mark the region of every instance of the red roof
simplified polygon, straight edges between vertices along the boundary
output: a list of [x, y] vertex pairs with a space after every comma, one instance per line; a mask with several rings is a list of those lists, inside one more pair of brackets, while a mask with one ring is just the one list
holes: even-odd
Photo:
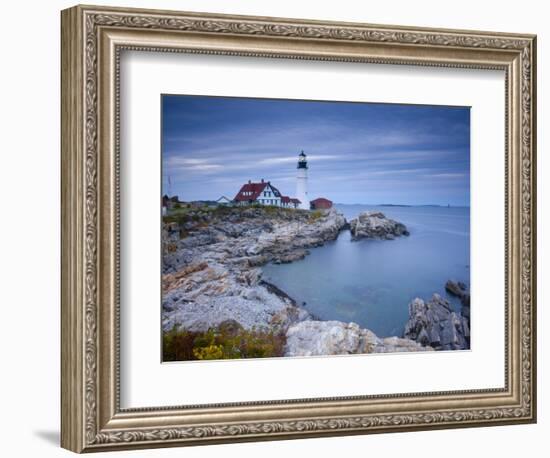
[[331, 208], [333, 204], [333, 202], [325, 198], [318, 198], [316, 199], [311, 201], [310, 203], [313, 208], [321, 209], [326, 208]]
[[248, 181], [250, 182], [242, 186], [240, 190], [237, 194], [234, 199], [236, 201], [255, 201], [260, 195], [263, 191], [268, 184], [272, 189], [274, 193], [275, 197], [280, 197], [281, 195], [278, 189], [273, 186], [270, 182], [263, 182], [255, 183]]
[[290, 203], [291, 201], [290, 197], [286, 196], [282, 196], [281, 199], [282, 203]]
[[236, 201], [252, 201], [257, 199], [257, 198], [266, 186], [268, 182], [256, 183], [250, 182], [242, 186], [240, 190], [234, 199]]
[[325, 198], [319, 198], [312, 200], [311, 203], [331, 203], [332, 205], [332, 201], [329, 200]]

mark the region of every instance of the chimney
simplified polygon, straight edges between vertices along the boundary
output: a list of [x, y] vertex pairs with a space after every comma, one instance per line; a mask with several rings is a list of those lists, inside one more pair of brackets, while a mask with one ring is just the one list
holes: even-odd
[[264, 183], [264, 179], [262, 177], [261, 182], [262, 183]]
[[251, 184], [251, 180], [248, 180], [248, 184]]

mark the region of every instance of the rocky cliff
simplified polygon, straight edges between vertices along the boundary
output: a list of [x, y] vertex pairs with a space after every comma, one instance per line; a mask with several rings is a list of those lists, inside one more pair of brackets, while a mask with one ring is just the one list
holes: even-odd
[[200, 210], [187, 213], [182, 217], [166, 223], [163, 233], [163, 330], [181, 328], [194, 331], [202, 331], [212, 328], [229, 319], [237, 320], [245, 329], [264, 329], [284, 331], [293, 323], [310, 318], [308, 313], [282, 292], [261, 280], [262, 274], [261, 266], [269, 262], [289, 262], [306, 256], [309, 248], [322, 245], [328, 241], [335, 239], [346, 222], [343, 216], [335, 211], [317, 212], [268, 208], [222, 208], [210, 211]]
[[[179, 329], [195, 332], [202, 332], [218, 327], [229, 320], [248, 330], [260, 330], [284, 335], [286, 340], [285, 355], [292, 356], [344, 354], [372, 352], [415, 351], [430, 349], [412, 340], [393, 337], [382, 339], [367, 329], [361, 329], [357, 324], [334, 321], [318, 321], [282, 291], [262, 280], [261, 266], [269, 262], [281, 263], [294, 261], [308, 255], [308, 249], [336, 239], [340, 231], [348, 226], [343, 216], [335, 210], [313, 212], [270, 208], [221, 208], [215, 209], [199, 209], [187, 211], [167, 219], [163, 229], [163, 283], [162, 325], [164, 331]], [[384, 238], [400, 233], [399, 224], [382, 216], [385, 227], [391, 227]], [[361, 225], [366, 220], [359, 218]]]

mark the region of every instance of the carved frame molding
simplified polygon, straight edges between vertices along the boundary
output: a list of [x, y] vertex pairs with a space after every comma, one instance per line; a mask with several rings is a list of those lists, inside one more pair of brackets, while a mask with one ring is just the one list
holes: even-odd
[[[535, 36], [281, 19], [78, 6], [62, 12], [62, 446], [77, 452], [85, 451], [346, 434], [531, 422], [536, 418], [536, 339], [535, 314], [536, 294], [535, 107], [536, 41]], [[507, 272], [506, 387], [502, 390], [409, 394], [233, 404], [149, 409], [121, 410], [119, 405], [118, 346], [118, 187], [119, 58], [122, 49], [161, 52], [185, 52], [264, 57], [496, 69], [506, 71], [506, 176], [506, 264]], [[344, 405], [349, 406], [349, 414], [334, 413]], [[265, 414], [254, 413], [261, 407]]]

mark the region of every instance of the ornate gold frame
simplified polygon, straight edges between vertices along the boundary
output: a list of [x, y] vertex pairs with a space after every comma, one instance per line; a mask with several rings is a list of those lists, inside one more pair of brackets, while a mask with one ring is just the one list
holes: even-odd
[[[535, 422], [536, 415], [536, 340], [535, 311], [536, 297], [535, 88], [536, 36], [526, 35], [282, 19], [83, 6], [78, 6], [62, 11], [62, 407], [61, 446], [77, 452], [241, 441], [286, 439], [306, 437]], [[338, 398], [125, 410], [119, 408], [118, 335], [118, 63], [121, 49], [256, 56], [278, 58], [421, 65], [504, 70], [506, 75], [506, 208], [506, 358], [505, 371], [506, 385], [503, 389]]]

